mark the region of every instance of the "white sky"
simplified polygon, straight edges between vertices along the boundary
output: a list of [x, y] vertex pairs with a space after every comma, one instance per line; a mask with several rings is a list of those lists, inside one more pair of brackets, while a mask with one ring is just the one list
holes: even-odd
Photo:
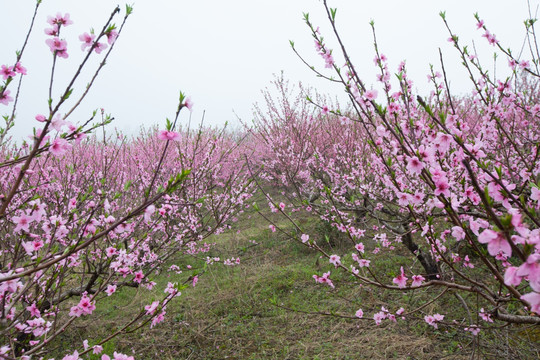
[[[261, 92], [282, 69], [291, 82], [301, 81], [333, 96], [342, 93], [341, 89], [315, 78], [290, 49], [289, 40], [294, 40], [297, 48], [314, 65], [324, 70], [324, 61], [316, 55], [310, 32], [302, 19], [302, 12], [309, 12], [312, 22], [319, 25], [329, 44], [335, 44], [320, 0], [273, 0], [269, 1], [211, 0], [139, 0], [134, 2], [134, 10], [104, 70], [84, 104], [70, 119], [74, 122], [85, 120], [93, 109], [103, 107], [117, 119], [113, 126], [129, 134], [136, 134], [140, 126], [163, 125], [166, 117], [172, 118], [176, 109], [179, 89], [188, 94], [194, 102], [193, 121], [199, 121], [206, 109], [205, 124], [222, 125], [226, 120], [237, 126], [236, 114], [245, 122], [251, 122], [253, 103], [262, 101]], [[486, 64], [490, 62], [493, 48], [486, 46], [480, 31], [476, 31], [473, 13], [477, 11], [503, 45], [519, 53], [524, 37], [523, 21], [528, 17], [527, 2], [523, 0], [457, 0], [449, 1], [427, 0], [381, 0], [377, 1], [329, 0], [330, 6], [338, 8], [337, 19], [339, 28], [356, 64], [368, 84], [375, 82], [374, 55], [369, 21], [374, 18], [380, 51], [388, 56], [393, 73], [401, 60], [406, 60], [410, 76], [420, 91], [426, 94], [429, 90], [426, 75], [429, 71], [429, 62], [439, 67], [438, 46], [442, 49], [453, 88], [457, 93], [470, 90], [467, 77], [459, 66], [455, 51], [447, 40], [449, 36], [438, 13], [446, 9], [447, 20], [462, 42], [470, 43], [474, 39], [480, 51], [487, 49], [483, 57]], [[45, 42], [46, 16], [69, 12], [74, 24], [62, 30], [62, 35], [68, 42], [69, 59], [58, 59], [56, 95], [65, 88], [67, 77], [82, 58], [78, 36], [92, 27], [99, 29], [117, 4], [117, 0], [43, 0], [32, 37], [22, 62], [28, 69], [19, 105], [17, 126], [13, 134], [17, 138], [31, 133], [31, 128], [37, 125], [34, 115], [46, 112], [47, 87], [52, 56]], [[2, 39], [0, 50], [0, 64], [13, 64], [16, 50], [20, 48], [34, 7], [35, 0], [0, 0], [0, 32]], [[75, 93], [79, 93], [87, 83], [86, 79], [75, 85]], [[531, 8], [535, 11], [539, 1], [531, 0]], [[7, 113], [7, 108], [0, 104], [0, 115]], [[498, 67], [506, 68], [506, 61], [501, 58]], [[184, 114], [180, 119], [187, 122], [188, 115]], [[13, 95], [15, 87], [10, 86]]]

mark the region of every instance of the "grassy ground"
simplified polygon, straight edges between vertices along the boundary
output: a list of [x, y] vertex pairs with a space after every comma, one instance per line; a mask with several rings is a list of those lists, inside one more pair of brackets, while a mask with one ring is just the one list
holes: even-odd
[[[216, 243], [216, 252], [242, 257], [241, 265], [233, 267], [215, 265], [208, 267], [195, 288], [186, 289], [178, 300], [169, 304], [165, 321], [151, 330], [146, 326], [134, 333], [114, 340], [108, 347], [130, 354], [134, 353], [137, 359], [445, 359], [470, 359], [473, 347], [470, 336], [443, 329], [435, 331], [422, 320], [395, 323], [388, 321], [377, 327], [372, 319], [358, 320], [312, 314], [318, 312], [334, 312], [352, 316], [359, 307], [370, 311], [370, 316], [384, 306], [395, 312], [398, 297], [413, 307], [423, 298], [422, 293], [415, 297], [364, 288], [347, 280], [337, 270], [331, 273], [337, 289], [315, 284], [311, 275], [331, 270], [327, 260], [320, 260], [312, 250], [286, 239], [278, 232], [272, 234], [266, 221], [256, 214], [250, 214], [234, 225], [232, 231], [213, 238]], [[91, 334], [103, 335], [114, 331], [122, 322], [152, 300], [159, 293], [141, 289], [122, 289], [116, 300], [90, 320], [81, 322], [61, 340], [66, 344], [79, 344]], [[495, 358], [506, 351], [506, 358], [524, 358], [520, 344], [512, 343], [513, 335], [509, 332], [502, 344], [500, 338], [479, 338], [474, 348], [480, 358]], [[185, 279], [186, 275], [179, 275], [177, 279], [162, 275], [155, 279], [160, 290], [167, 281]], [[195, 266], [203, 264], [201, 260], [179, 259], [179, 263], [187, 261]], [[317, 225], [304, 218], [303, 225], [314, 230]], [[448, 306], [457, 307], [455, 297], [447, 296]], [[395, 270], [395, 263], [400, 258], [388, 258], [390, 269]], [[287, 226], [283, 221], [276, 218], [278, 225]]]

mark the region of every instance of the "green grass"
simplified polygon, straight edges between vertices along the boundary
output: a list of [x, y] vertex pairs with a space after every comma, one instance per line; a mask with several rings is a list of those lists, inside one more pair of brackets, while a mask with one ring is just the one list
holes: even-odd
[[[347, 319], [317, 314], [333, 312], [352, 316], [360, 306], [370, 318], [382, 305], [395, 312], [402, 302], [407, 304], [407, 308], [415, 308], [434, 295], [421, 289], [413, 293], [399, 293], [364, 287], [351, 281], [347, 274], [333, 269], [326, 259], [322, 259], [312, 250], [288, 239], [281, 232], [271, 233], [266, 221], [252, 212], [244, 215], [229, 232], [212, 238], [210, 242], [216, 242], [216, 248], [210, 256], [221, 254], [242, 258], [241, 266], [229, 267], [218, 264], [209, 266], [201, 276], [198, 285], [184, 290], [182, 296], [168, 305], [166, 320], [151, 330], [148, 325], [133, 333], [115, 339], [109, 349], [135, 355], [137, 359], [431, 359], [471, 359], [471, 337], [464, 333], [442, 328], [436, 331], [426, 325], [421, 316], [416, 320], [395, 323], [388, 321], [377, 327], [372, 319]], [[155, 291], [140, 289], [121, 289], [118, 295], [110, 298], [105, 307], [99, 306], [93, 319], [83, 319], [59, 340], [63, 344], [80, 345], [83, 340], [92, 336], [96, 339], [115, 330], [127, 319], [159, 296], [167, 281], [184, 281], [190, 273], [171, 276], [162, 274], [153, 278], [158, 284]], [[504, 336], [503, 332], [495, 337], [482, 336], [478, 345], [484, 350], [482, 358], [491, 358], [489, 354], [503, 354], [506, 345], [499, 340]], [[391, 279], [403, 260], [399, 255], [381, 256], [378, 275]], [[336, 289], [316, 284], [311, 276], [331, 270]], [[521, 341], [513, 342], [516, 336], [507, 336], [508, 348], [514, 348], [508, 358], [521, 358], [526, 348]], [[305, 218], [299, 220], [303, 227], [324, 236], [325, 228], [313, 220]], [[441, 298], [441, 306], [464, 312], [454, 296], [449, 293]], [[205, 262], [189, 257], [179, 257], [175, 262], [201, 268]], [[289, 228], [288, 223], [274, 214], [270, 214], [281, 228]], [[330, 252], [340, 253], [342, 244], [327, 244]], [[431, 304], [424, 310], [427, 314], [441, 309]]]

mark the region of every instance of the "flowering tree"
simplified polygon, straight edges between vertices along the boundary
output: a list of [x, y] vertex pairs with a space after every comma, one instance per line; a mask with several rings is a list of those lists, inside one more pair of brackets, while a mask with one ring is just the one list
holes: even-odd
[[[293, 232], [281, 229], [293, 239], [315, 250], [329, 261], [329, 271], [313, 276], [316, 282], [334, 287], [333, 268], [349, 274], [348, 279], [365, 286], [416, 294], [421, 304], [413, 309], [404, 304], [394, 309], [358, 309], [352, 318], [372, 318], [378, 324], [385, 320], [421, 318], [435, 329], [442, 324], [478, 334], [481, 330], [508, 324], [540, 324], [540, 273], [539, 162], [540, 106], [538, 102], [539, 54], [535, 44], [534, 19], [526, 20], [526, 27], [531, 43], [529, 60], [520, 59], [502, 47], [480, 18], [475, 16], [482, 36], [508, 59], [510, 75], [504, 78], [494, 78], [449, 28], [443, 12], [442, 18], [450, 33], [450, 40], [459, 53], [475, 90], [467, 97], [459, 98], [450, 93], [441, 56], [441, 74], [432, 68], [429, 76], [435, 87], [428, 99], [415, 94], [404, 63], [400, 63], [394, 82], [384, 55], [379, 52], [375, 36], [375, 58], [380, 90], [371, 88], [360, 78], [336, 28], [336, 11], [323, 2], [343, 59], [343, 67], [336, 62], [337, 54], [327, 46], [319, 31], [305, 13], [305, 18], [326, 68], [335, 70], [331, 76], [310, 66], [317, 75], [342, 84], [350, 100], [350, 107], [344, 108], [315, 99], [309, 94], [297, 103], [285, 101], [287, 92], [281, 81], [282, 98], [267, 101], [269, 112], [259, 112], [257, 127], [260, 141], [267, 147], [262, 178], [281, 184], [290, 204], [279, 203], [268, 196], [269, 208], [286, 216], [293, 225]], [[315, 216], [328, 223], [346, 238], [345, 248], [334, 254], [315, 236], [304, 229], [294, 219], [290, 209]], [[450, 295], [455, 296], [465, 311], [426, 311]], [[394, 269], [384, 269], [394, 253]]]
[[[162, 271], [186, 272], [185, 284], [170, 283], [163, 289], [161, 298], [147, 305], [106, 338], [76, 344], [63, 359], [78, 359], [86, 353], [100, 354], [105, 343], [114, 337], [148, 324], [153, 328], [165, 318], [167, 304], [181, 294], [180, 290], [197, 283], [201, 271], [176, 262], [178, 253], [202, 257], [212, 246], [204, 241], [208, 236], [226, 230], [228, 218], [243, 210], [244, 203], [252, 194], [252, 186], [241, 166], [235, 166], [243, 157], [242, 146], [224, 131], [182, 128], [177, 123], [180, 112], [194, 105], [182, 92], [173, 122], [167, 120], [166, 130], [145, 132], [131, 140], [120, 135], [98, 139], [94, 131], [112, 121], [110, 116], [96, 111], [83, 123], [71, 123], [70, 116], [86, 96], [112, 50], [132, 9], [128, 5], [119, 28], [112, 22], [121, 9], [116, 8], [100, 31], [79, 35], [84, 58], [59, 98], [53, 98], [53, 91], [57, 86], [55, 72], [61, 61], [69, 58], [68, 41], [63, 38], [64, 28], [73, 23], [68, 14], [49, 17], [46, 42], [53, 56], [47, 111], [34, 117], [39, 125], [30, 136], [30, 141], [18, 146], [9, 139], [9, 130], [13, 127], [23, 76], [28, 73], [22, 62], [26, 41], [12, 66], [1, 66], [0, 104], [11, 107], [11, 114], [4, 116], [5, 126], [1, 131], [0, 198], [1, 267], [0, 272], [0, 358], [25, 359], [47, 355], [56, 338], [82, 317], [91, 316], [100, 304], [104, 305], [123, 287], [142, 287], [150, 290], [156, 286], [151, 277]], [[87, 70], [89, 57], [102, 56], [101, 61], [93, 73], [90, 83], [81, 94], [75, 95], [74, 85]], [[238, 261], [213, 257], [210, 262], [222, 262], [230, 266]], [[114, 352], [113, 359], [129, 359], [133, 357]], [[15, 92], [11, 90], [18, 76], [19, 82]], [[40, 4], [38, 0], [34, 14], [34, 20]], [[101, 359], [110, 359], [110, 355], [102, 354]]]

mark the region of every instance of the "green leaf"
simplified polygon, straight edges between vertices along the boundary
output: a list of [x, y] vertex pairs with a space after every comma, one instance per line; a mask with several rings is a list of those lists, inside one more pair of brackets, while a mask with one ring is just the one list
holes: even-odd
[[191, 169], [183, 169], [180, 176], [179, 180], [180, 182], [184, 181], [191, 172]]
[[63, 97], [63, 100], [67, 100], [69, 98], [73, 91], [73, 88], [69, 89]]
[[444, 112], [439, 112], [439, 117], [443, 125], [444, 124], [446, 123], [447, 114]]
[[336, 11], [337, 13], [337, 8], [330, 8], [331, 15], [332, 21], [335, 21]]
[[180, 104], [183, 104], [185, 99], [185, 95], [181, 90], [179, 93], [179, 100]]
[[506, 214], [505, 216], [500, 218], [501, 223], [505, 229], [507, 229], [511, 227], [512, 215], [510, 214]]
[[495, 169], [498, 175], [499, 179], [502, 178], [502, 169], [499, 165], [499, 167], [495, 167]]
[[489, 206], [491, 207], [493, 204], [493, 200], [489, 195], [489, 191], [487, 185], [484, 190], [484, 193], [488, 203], [488, 207]]
[[324, 191], [328, 194], [327, 195], [331, 196], [331, 191], [330, 187], [329, 187], [325, 185], [324, 187]]
[[206, 201], [206, 196], [204, 196], [200, 198], [195, 202], [197, 204], [204, 203], [205, 199]]

